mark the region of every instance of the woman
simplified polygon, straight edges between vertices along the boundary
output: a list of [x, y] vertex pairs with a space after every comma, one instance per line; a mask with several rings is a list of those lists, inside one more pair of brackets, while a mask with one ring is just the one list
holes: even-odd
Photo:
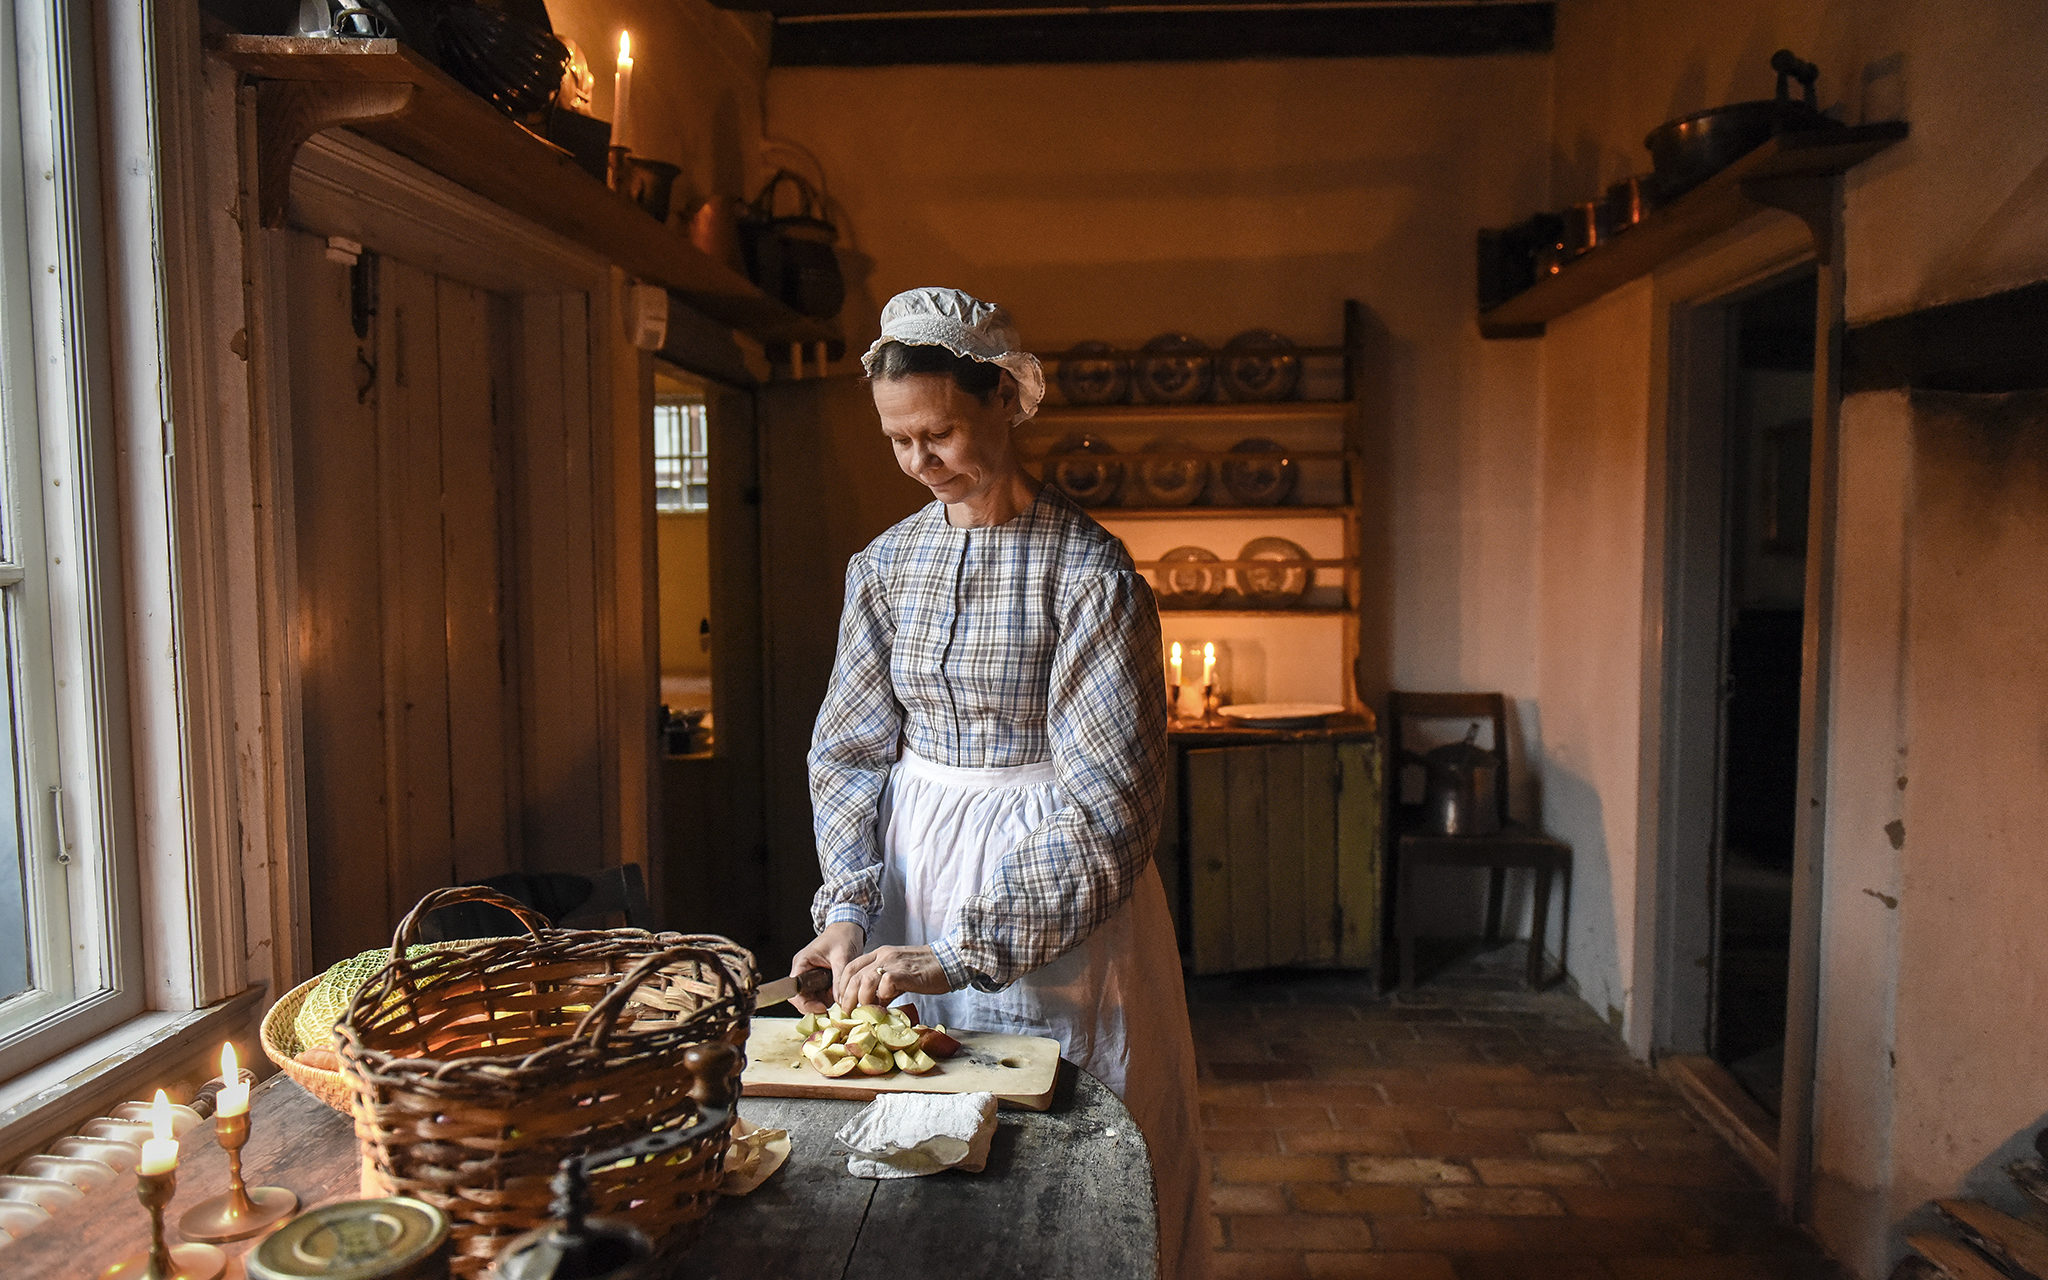
[[1023, 471], [1011, 434], [1043, 397], [1043, 375], [1001, 309], [954, 290], [918, 289], [893, 298], [882, 313], [882, 334], [863, 359], [883, 432], [903, 471], [929, 487], [936, 500], [874, 541], [850, 562], [835, 666], [808, 757], [822, 884], [812, 907], [819, 936], [795, 955], [791, 972], [830, 966], [835, 999], [847, 1007], [914, 994], [924, 1020], [979, 1030], [1048, 1036], [1124, 1100], [1149, 1142], [1158, 1193], [1163, 1277], [1193, 1277], [1203, 1270], [1194, 1061], [1177, 951], [1153, 855], [1167, 769], [1159, 622], [1150, 590], [1119, 542], [1064, 497]]

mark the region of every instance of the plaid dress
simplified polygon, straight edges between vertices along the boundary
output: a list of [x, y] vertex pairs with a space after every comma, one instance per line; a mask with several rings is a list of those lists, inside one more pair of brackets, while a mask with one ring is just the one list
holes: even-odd
[[824, 882], [812, 903], [816, 926], [847, 920], [869, 929], [881, 908], [882, 860], [876, 813], [890, 770], [903, 748], [940, 766], [998, 768], [1052, 760], [1060, 808], [1008, 854], [981, 892], [963, 903], [949, 932], [931, 944], [953, 988], [999, 989], [1078, 946], [1127, 901], [1157, 842], [1167, 765], [1159, 619], [1151, 592], [1119, 541], [1048, 484], [1022, 514], [998, 527], [954, 528], [936, 501], [881, 535], [850, 562], [836, 660], [809, 757], [816, 840]]

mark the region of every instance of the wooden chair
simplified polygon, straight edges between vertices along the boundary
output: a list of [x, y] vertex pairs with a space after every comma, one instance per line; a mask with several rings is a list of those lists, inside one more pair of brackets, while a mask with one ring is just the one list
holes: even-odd
[[[1568, 910], [1572, 853], [1570, 845], [1510, 819], [1505, 701], [1501, 692], [1427, 693], [1394, 691], [1389, 694], [1388, 732], [1392, 766], [1387, 772], [1395, 880], [1395, 932], [1399, 950], [1398, 971], [1400, 986], [1411, 989], [1414, 981], [1414, 908], [1416, 873], [1427, 867], [1484, 867], [1490, 872], [1485, 931], [1489, 943], [1499, 938], [1506, 871], [1526, 868], [1534, 873], [1533, 917], [1527, 964], [1527, 981], [1532, 989], [1544, 986], [1545, 939], [1552, 879], [1561, 876]], [[1422, 766], [1423, 755], [1403, 748], [1406, 721], [1432, 719], [1491, 722], [1491, 751], [1495, 758], [1495, 788], [1501, 831], [1486, 835], [1442, 836], [1421, 830], [1421, 806], [1402, 804], [1402, 776], [1405, 768]]]

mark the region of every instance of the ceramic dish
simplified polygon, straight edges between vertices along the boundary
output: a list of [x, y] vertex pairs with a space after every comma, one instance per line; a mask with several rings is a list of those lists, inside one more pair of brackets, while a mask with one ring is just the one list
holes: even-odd
[[1048, 456], [1048, 479], [1083, 507], [1097, 507], [1109, 504], [1115, 500], [1123, 482], [1125, 469], [1122, 461], [1105, 461], [1100, 459], [1116, 456], [1117, 450], [1105, 441], [1089, 436], [1070, 436], [1053, 447]]
[[1223, 463], [1221, 472], [1222, 486], [1236, 504], [1247, 506], [1272, 506], [1285, 502], [1293, 493], [1298, 477], [1298, 468], [1280, 443], [1264, 438], [1252, 438], [1240, 442], [1229, 451], [1233, 454], [1244, 455], [1243, 461], [1235, 458]]
[[1248, 542], [1239, 553], [1237, 560], [1259, 562], [1250, 566], [1242, 565], [1235, 570], [1240, 592], [1248, 602], [1261, 607], [1284, 607], [1296, 604], [1307, 591], [1314, 575], [1312, 567], [1305, 563], [1312, 559], [1302, 547], [1286, 538], [1262, 537]]
[[1209, 399], [1214, 377], [1213, 359], [1205, 344], [1185, 334], [1169, 333], [1158, 336], [1146, 343], [1135, 371], [1136, 385], [1142, 398], [1153, 403], [1184, 405]]
[[1115, 349], [1101, 341], [1085, 341], [1072, 347], [1065, 358], [1058, 360], [1056, 380], [1066, 403], [1079, 406], [1098, 406], [1124, 403], [1128, 399], [1132, 372], [1127, 361], [1109, 354]]
[[1141, 453], [1154, 456], [1141, 457], [1135, 464], [1132, 497], [1149, 505], [1168, 506], [1190, 505], [1198, 501], [1209, 483], [1210, 467], [1205, 459], [1184, 456], [1193, 451], [1192, 446], [1178, 439], [1164, 438], [1146, 443]]
[[1218, 712], [1223, 718], [1240, 722], [1249, 727], [1268, 729], [1310, 728], [1322, 726], [1330, 717], [1344, 713], [1345, 707], [1336, 704], [1300, 703], [1275, 703], [1241, 704], [1221, 707]]
[[63, 1181], [83, 1191], [89, 1191], [113, 1181], [118, 1175], [113, 1167], [98, 1160], [42, 1154], [25, 1158], [17, 1167], [17, 1173], [23, 1177], [33, 1179], [49, 1179]]
[[63, 1205], [82, 1199], [85, 1193], [80, 1187], [60, 1179], [19, 1175], [0, 1176], [0, 1200], [33, 1204], [51, 1213]]
[[1239, 334], [1228, 342], [1217, 361], [1223, 390], [1232, 400], [1252, 402], [1271, 402], [1287, 400], [1295, 394], [1302, 368], [1289, 339], [1271, 330], [1254, 329]]
[[1175, 547], [1161, 556], [1158, 569], [1159, 595], [1162, 601], [1176, 607], [1190, 608], [1210, 605], [1220, 599], [1227, 581], [1227, 572], [1216, 564], [1218, 557], [1206, 549], [1193, 546]]
[[51, 1219], [51, 1214], [40, 1206], [25, 1202], [6, 1200], [0, 1200], [0, 1234], [17, 1238]]

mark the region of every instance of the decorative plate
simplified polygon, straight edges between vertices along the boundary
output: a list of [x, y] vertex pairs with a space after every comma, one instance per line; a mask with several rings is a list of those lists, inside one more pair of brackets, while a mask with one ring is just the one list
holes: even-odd
[[1134, 496], [1145, 503], [1162, 506], [1192, 505], [1201, 497], [1209, 482], [1210, 466], [1206, 459], [1184, 456], [1195, 451], [1184, 441], [1172, 438], [1160, 438], [1147, 443], [1140, 452], [1150, 456], [1137, 459], [1133, 476]]
[[1293, 395], [1299, 382], [1301, 367], [1292, 344], [1286, 337], [1270, 330], [1254, 329], [1239, 334], [1230, 340], [1217, 360], [1224, 392], [1233, 400], [1256, 402], [1285, 401]]
[[1146, 343], [1135, 372], [1139, 394], [1151, 403], [1182, 404], [1199, 402], [1209, 399], [1214, 377], [1213, 359], [1205, 344], [1185, 334], [1169, 333], [1158, 336]]
[[1236, 558], [1240, 561], [1257, 561], [1255, 565], [1237, 567], [1235, 572], [1241, 593], [1249, 603], [1262, 607], [1284, 607], [1296, 604], [1307, 591], [1314, 575], [1312, 567], [1305, 563], [1311, 559], [1305, 550], [1291, 540], [1275, 537], [1260, 537], [1246, 544]]
[[1240, 442], [1231, 449], [1230, 453], [1246, 455], [1243, 461], [1233, 459], [1222, 464], [1222, 479], [1224, 488], [1236, 503], [1247, 506], [1273, 506], [1286, 501], [1293, 493], [1298, 477], [1298, 468], [1282, 445], [1270, 439], [1252, 438]]
[[1218, 557], [1207, 549], [1193, 546], [1183, 546], [1172, 549], [1161, 556], [1157, 571], [1160, 598], [1176, 607], [1193, 608], [1214, 604], [1222, 596], [1228, 576], [1225, 570], [1217, 565]]
[[1224, 718], [1241, 722], [1248, 727], [1267, 729], [1282, 729], [1319, 727], [1331, 717], [1343, 714], [1347, 708], [1337, 704], [1297, 703], [1260, 703], [1230, 705], [1219, 708], [1219, 714]]
[[1114, 501], [1124, 479], [1124, 464], [1120, 461], [1100, 461], [1095, 458], [1117, 455], [1117, 451], [1106, 442], [1091, 436], [1079, 435], [1065, 438], [1052, 448], [1048, 457], [1048, 478], [1083, 507], [1100, 507]]
[[1078, 406], [1094, 406], [1124, 403], [1128, 399], [1131, 379], [1129, 362], [1109, 354], [1115, 350], [1110, 344], [1099, 341], [1085, 341], [1075, 345], [1057, 364], [1056, 381], [1066, 402]]

